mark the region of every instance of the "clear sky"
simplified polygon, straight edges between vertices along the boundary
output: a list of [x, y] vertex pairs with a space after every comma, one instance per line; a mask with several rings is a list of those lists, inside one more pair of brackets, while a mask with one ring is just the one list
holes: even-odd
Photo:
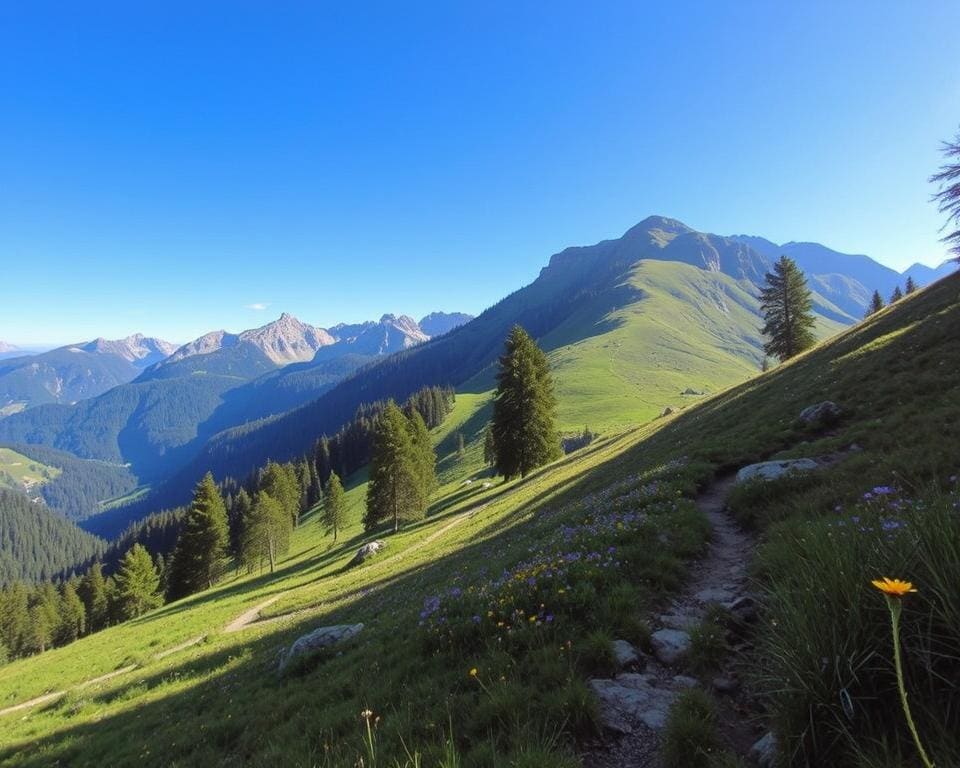
[[317, 325], [374, 318], [385, 312], [478, 311], [534, 278], [552, 252], [616, 236], [650, 213], [673, 216], [704, 232], [758, 234], [777, 241], [811, 240], [902, 268], [917, 260], [934, 265], [945, 257], [927, 178], [939, 163], [938, 145], [960, 126], [960, 2], [940, 2], [722, 2], [510, 3], [322, 3], [318, 2], [0, 3], [0, 339], [24, 345], [121, 336], [138, 330], [182, 342], [211, 329], [255, 327], [286, 311]]

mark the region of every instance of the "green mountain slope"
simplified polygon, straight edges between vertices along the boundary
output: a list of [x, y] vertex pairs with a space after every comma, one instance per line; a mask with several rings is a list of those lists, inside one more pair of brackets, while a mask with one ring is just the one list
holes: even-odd
[[[72, 693], [57, 703], [0, 717], [0, 765], [137, 765], [158, 755], [182, 767], [218, 763], [350, 766], [369, 759], [361, 711], [371, 709], [378, 718], [374, 741], [380, 759], [403, 762], [416, 752], [427, 766], [437, 764], [448, 740], [470, 766], [526, 760], [528, 765], [574, 766], [578, 741], [595, 735], [597, 712], [583, 680], [606, 672], [610, 638], [627, 636], [644, 645], [644, 620], [662, 609], [682, 583], [683, 561], [700, 553], [706, 529], [684, 500], [715, 474], [772, 455], [824, 455], [856, 443], [860, 447], [805, 481], [780, 483], [763, 497], [738, 496], [735, 508], [767, 528], [760, 566], [777, 557], [781, 569], [757, 572], [764, 580], [804, 573], [813, 542], [840, 540], [834, 524], [861, 503], [865, 489], [891, 483], [912, 494], [931, 489], [930, 511], [960, 465], [960, 345], [960, 278], [947, 278], [791, 362], [646, 426], [611, 435], [513, 484], [467, 485], [450, 473], [426, 521], [387, 537], [387, 554], [358, 568], [345, 567], [363, 537], [358, 526], [364, 486], [356, 477], [348, 494], [353, 522], [340, 545], [331, 546], [312, 516], [295, 531], [293, 550], [275, 574], [232, 577], [214, 589], [47, 654], [0, 666], [0, 703], [10, 705], [96, 677], [140, 657], [150, 664]], [[830, 591], [767, 581], [782, 594], [808, 595], [813, 636], [780, 629], [779, 621], [758, 621], [756, 641], [766, 650], [773, 639], [805, 661], [825, 689], [810, 720], [831, 752], [810, 764], [853, 765], [848, 748], [884, 749], [875, 727], [896, 755], [910, 754], [910, 739], [897, 715], [895, 686], [886, 657], [889, 628], [879, 595], [866, 592], [881, 561], [817, 562], [812, 574]], [[528, 561], [557, 541], [573, 547], [579, 536], [592, 537], [610, 515], [639, 515], [638, 540], [611, 533], [620, 560], [631, 564], [598, 592], [589, 568], [567, 577], [562, 591], [529, 592]], [[281, 679], [274, 672], [278, 650], [319, 625], [364, 622], [359, 638]], [[911, 696], [938, 764], [951, 764], [956, 707], [919, 689]], [[940, 564], [956, 573], [958, 560], [917, 560], [917, 542], [956, 542], [955, 536], [905, 538], [900, 545], [881, 531], [863, 555], [900, 551], [898, 563], [922, 575]], [[531, 611], [509, 634], [477, 606], [497, 610], [499, 574], [514, 567], [509, 606]], [[803, 408], [827, 398], [841, 405], [845, 415], [826, 432], [804, 425], [796, 417]], [[478, 398], [466, 394], [436, 438], [443, 445], [478, 412]], [[940, 592], [926, 579], [905, 622], [922, 627]], [[431, 623], [419, 626], [437, 599], [460, 632], [435, 640]], [[789, 749], [800, 739], [773, 691], [759, 689], [754, 701], [770, 701]], [[869, 668], [822, 668], [824, 651], [836, 651], [839, 659], [876, 658]], [[923, 680], [922, 639], [912, 630], [905, 641], [915, 657], [910, 679]], [[225, 631], [243, 613], [283, 619]], [[960, 658], [955, 623], [938, 647]], [[854, 741], [837, 740], [827, 723], [844, 723]], [[852, 724], [843, 715], [845, 700], [865, 715]], [[852, 615], [876, 630], [850, 633]], [[472, 446], [463, 462], [479, 471]], [[537, 607], [549, 601], [549, 623]], [[464, 593], [464, 614], [454, 608]], [[868, 535], [854, 528], [853, 542]]]

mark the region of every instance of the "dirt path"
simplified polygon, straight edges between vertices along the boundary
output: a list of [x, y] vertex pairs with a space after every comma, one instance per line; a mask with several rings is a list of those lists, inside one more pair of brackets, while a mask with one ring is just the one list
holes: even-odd
[[[726, 499], [735, 483], [735, 474], [717, 479], [696, 497], [695, 504], [707, 518], [712, 528], [711, 540], [705, 556], [691, 564], [687, 585], [665, 611], [652, 617], [650, 622], [655, 641], [660, 633], [667, 637], [688, 631], [699, 624], [711, 603], [727, 604], [749, 593], [747, 568], [755, 547], [754, 537], [740, 528], [726, 511]], [[666, 663], [663, 657], [646, 657], [642, 674], [623, 675], [613, 679], [592, 682], [605, 708], [612, 702], [613, 722], [623, 734], [618, 740], [608, 740], [589, 749], [583, 757], [586, 768], [659, 768], [660, 731], [670, 704], [678, 693], [695, 683], [683, 671], [682, 662]], [[739, 749], [750, 734], [736, 732], [747, 727], [745, 723], [728, 723], [725, 717], [722, 728]]]
[[[48, 693], [6, 708], [0, 709], [0, 716], [14, 713], [57, 700], [72, 691], [78, 691], [129, 673], [139, 668], [139, 664], [131, 664], [97, 677], [85, 681], [65, 689]], [[155, 654], [152, 659], [159, 660], [198, 644], [204, 640], [206, 636], [202, 635], [183, 642], [175, 646]]]
[[[224, 627], [224, 633], [234, 633], [251, 626], [264, 626], [292, 619], [317, 610], [324, 602], [298, 610], [272, 617], [260, 618], [260, 612], [282, 598], [286, 597], [307, 585], [301, 585], [280, 593], [247, 610]], [[488, 502], [461, 513], [448, 523], [419, 542], [376, 563], [381, 566], [396, 562], [426, 546], [445, 534], [465, 520], [476, 515], [488, 506]], [[342, 599], [348, 595], [340, 595], [338, 599]]]

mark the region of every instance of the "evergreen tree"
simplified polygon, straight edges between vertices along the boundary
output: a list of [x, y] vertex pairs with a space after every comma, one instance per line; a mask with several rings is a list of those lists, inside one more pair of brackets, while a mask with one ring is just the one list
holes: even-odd
[[891, 296], [890, 301], [891, 304], [895, 303], [903, 298], [903, 293], [898, 285], [896, 286]]
[[[960, 225], [960, 134], [959, 132], [953, 141], [944, 142], [942, 148], [943, 155], [946, 159], [939, 171], [930, 178], [930, 182], [938, 185], [938, 190], [933, 199], [938, 203], [938, 210], [946, 215], [946, 222], [943, 229], [948, 229], [952, 225]], [[960, 264], [960, 226], [959, 226], [943, 238], [943, 242], [947, 243], [951, 251], [956, 257], [956, 261]]]
[[461, 460], [463, 459], [465, 454], [465, 450], [464, 437], [462, 432], [457, 432], [457, 458]]
[[339, 477], [336, 473], [331, 473], [324, 495], [321, 522], [327, 533], [332, 533], [334, 542], [336, 542], [338, 533], [346, 524], [346, 507], [343, 487]]
[[488, 423], [485, 430], [483, 454], [485, 463], [489, 466], [495, 465], [496, 461], [496, 449], [494, 437], [491, 424]]
[[87, 620], [87, 628], [89, 632], [96, 632], [106, 627], [109, 619], [109, 609], [105, 582], [102, 571], [102, 566], [100, 562], [95, 562], [84, 576], [78, 589], [78, 593], [84, 604]]
[[419, 487], [420, 493], [419, 506], [421, 510], [425, 510], [430, 496], [435, 492], [437, 486], [436, 469], [436, 457], [427, 426], [419, 411], [412, 407], [408, 420], [408, 428], [410, 436], [414, 462], [419, 480]]
[[27, 639], [30, 621], [29, 596], [28, 591], [24, 584], [18, 582], [13, 584], [0, 595], [0, 639], [6, 647], [11, 655], [15, 657], [22, 655], [26, 652]]
[[423, 490], [423, 475], [418, 463], [410, 433], [409, 423], [395, 403], [390, 400], [378, 421], [374, 432], [373, 453], [370, 468], [364, 523], [368, 531], [384, 520], [392, 520], [394, 531], [398, 531], [400, 521], [409, 519], [422, 512]]
[[248, 516], [252, 507], [252, 500], [247, 492], [245, 488], [241, 488], [236, 495], [230, 517], [230, 550], [238, 559], [242, 549], [242, 539], [244, 527]]
[[761, 372], [767, 372], [770, 367], [770, 363], [768, 355], [764, 355], [761, 364]]
[[884, 308], [884, 302], [878, 290], [875, 290], [872, 297], [865, 316], [868, 317], [878, 312]]
[[499, 358], [498, 385], [495, 396], [492, 425], [497, 470], [509, 480], [517, 475], [525, 477], [530, 471], [560, 456], [561, 452], [555, 421], [556, 400], [553, 391], [553, 385], [546, 356], [524, 329], [518, 325], [513, 327], [506, 341], [505, 353]]
[[39, 587], [32, 600], [30, 608], [25, 650], [29, 653], [41, 653], [52, 646], [59, 623], [59, 597], [55, 588], [50, 582]]
[[170, 591], [171, 599], [179, 598], [211, 587], [223, 574], [229, 537], [226, 508], [210, 472], [208, 472], [195, 489], [193, 501], [185, 517], [170, 566]]
[[84, 605], [77, 593], [76, 587], [73, 581], [68, 580], [62, 586], [60, 598], [59, 624], [56, 633], [57, 644], [66, 644], [74, 641], [83, 635], [86, 629], [86, 613]]
[[908, 276], [906, 280], [905, 287], [905, 294], [909, 295], [915, 292], [917, 289], [915, 282], [912, 277]]
[[266, 492], [262, 491], [256, 494], [244, 531], [243, 540], [242, 558], [249, 570], [267, 560], [272, 574], [280, 556], [288, 551], [293, 523], [289, 513], [280, 503]]
[[784, 255], [774, 264], [773, 272], [765, 275], [766, 284], [761, 290], [761, 309], [766, 322], [761, 332], [770, 339], [764, 346], [765, 353], [784, 362], [814, 345], [815, 339], [812, 331], [815, 321], [812, 311], [812, 299], [804, 275], [794, 261]]
[[164, 604], [160, 591], [160, 577], [147, 550], [141, 544], [134, 544], [124, 556], [115, 578], [118, 598], [123, 619], [136, 618], [151, 609]]
[[281, 505], [290, 517], [293, 525], [298, 522], [300, 511], [300, 490], [295, 471], [291, 465], [283, 465], [270, 461], [266, 467], [259, 485], [259, 490], [267, 494]]

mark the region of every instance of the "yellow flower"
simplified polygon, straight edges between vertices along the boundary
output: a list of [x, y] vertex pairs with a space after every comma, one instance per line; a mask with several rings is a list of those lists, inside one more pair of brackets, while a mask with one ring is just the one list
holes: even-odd
[[475, 668], [471, 668], [469, 672], [469, 676], [473, 677], [477, 677], [478, 672], [477, 668], [473, 667]]
[[898, 579], [892, 579], [885, 577], [883, 579], [871, 581], [872, 585], [889, 596], [902, 597], [908, 593], [917, 592], [912, 583]]

